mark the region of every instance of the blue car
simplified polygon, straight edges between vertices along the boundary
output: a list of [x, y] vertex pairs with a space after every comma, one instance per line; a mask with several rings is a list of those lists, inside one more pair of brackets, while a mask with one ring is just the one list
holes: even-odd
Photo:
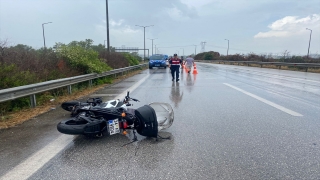
[[168, 56], [163, 54], [155, 54], [151, 56], [150, 55], [149, 64], [149, 69], [152, 69], [154, 67], [162, 67], [166, 68], [167, 66], [166, 61], [168, 58]]

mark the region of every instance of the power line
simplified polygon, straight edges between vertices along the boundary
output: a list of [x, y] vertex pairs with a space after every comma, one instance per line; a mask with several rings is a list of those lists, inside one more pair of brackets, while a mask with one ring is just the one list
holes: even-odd
[[186, 45], [184, 46], [177, 46], [163, 47], [157, 47], [160, 48], [169, 48], [182, 47], [190, 47], [194, 45]]

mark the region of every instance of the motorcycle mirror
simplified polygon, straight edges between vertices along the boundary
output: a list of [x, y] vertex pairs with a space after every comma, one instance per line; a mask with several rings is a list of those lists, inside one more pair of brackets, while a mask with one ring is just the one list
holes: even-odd
[[139, 102], [139, 100], [137, 99], [132, 98], [133, 101]]

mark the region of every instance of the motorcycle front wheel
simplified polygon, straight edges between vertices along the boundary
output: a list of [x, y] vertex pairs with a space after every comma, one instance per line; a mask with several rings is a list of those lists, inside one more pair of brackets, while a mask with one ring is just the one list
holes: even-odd
[[85, 128], [88, 123], [88, 122], [84, 120], [70, 119], [69, 120], [65, 120], [58, 123], [57, 128], [58, 131], [64, 134], [75, 135], [83, 134]]
[[61, 105], [62, 108], [67, 111], [72, 111], [74, 106], [77, 105], [81, 104], [80, 103], [79, 101], [69, 101], [67, 102], [63, 102]]

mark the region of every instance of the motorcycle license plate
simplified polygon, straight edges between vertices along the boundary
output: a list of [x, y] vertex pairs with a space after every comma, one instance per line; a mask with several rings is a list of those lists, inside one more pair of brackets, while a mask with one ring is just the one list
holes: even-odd
[[115, 134], [120, 133], [119, 123], [117, 119], [113, 120], [109, 120], [108, 122], [109, 130], [109, 134], [111, 135]]

